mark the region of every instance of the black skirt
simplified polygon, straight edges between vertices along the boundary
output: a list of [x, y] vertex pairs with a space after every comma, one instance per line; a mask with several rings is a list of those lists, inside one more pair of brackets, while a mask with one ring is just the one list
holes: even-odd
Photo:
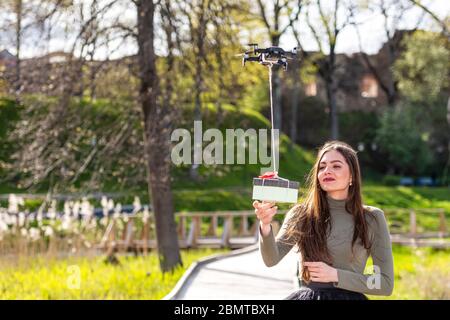
[[325, 283], [314, 283], [310, 282], [309, 284], [302, 284], [299, 290], [291, 294], [283, 300], [369, 300], [364, 294], [339, 288], [334, 287], [333, 284]]

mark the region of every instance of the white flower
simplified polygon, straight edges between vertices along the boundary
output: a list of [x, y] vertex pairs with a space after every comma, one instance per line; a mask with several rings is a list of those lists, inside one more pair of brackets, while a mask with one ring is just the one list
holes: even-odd
[[29, 233], [29, 237], [31, 240], [32, 241], [36, 241], [40, 239], [40, 230], [36, 228], [32, 227], [31, 229], [30, 227]]
[[108, 202], [108, 205], [107, 206], [108, 210], [113, 210], [114, 208], [114, 202], [111, 198]]
[[71, 203], [66, 201], [64, 204], [64, 215], [66, 216], [70, 216], [71, 212]]
[[0, 216], [0, 220], [2, 220], [6, 225], [10, 225], [14, 224], [14, 217], [8, 214], [3, 213], [1, 217]]
[[92, 215], [93, 211], [91, 206], [87, 198], [83, 198], [82, 200], [80, 214], [86, 217], [90, 217]]
[[136, 196], [135, 195], [133, 204], [134, 208], [134, 213], [135, 213], [139, 212], [142, 208], [141, 203], [139, 197]]
[[103, 214], [104, 217], [108, 216], [109, 211], [108, 206], [108, 200], [106, 196], [102, 196], [101, 203]]
[[77, 219], [79, 215], [80, 204], [79, 201], [76, 201], [73, 206], [73, 209], [72, 210], [74, 218]]
[[117, 203], [114, 209], [114, 216], [113, 214], [114, 219], [116, 219], [120, 218], [121, 214], [122, 207], [120, 203]]
[[61, 226], [62, 230], [68, 230], [70, 229], [72, 220], [71, 220], [70, 216], [64, 215], [62, 221]]
[[43, 209], [41, 206], [38, 210], [36, 217], [36, 219], [38, 222], [38, 224], [42, 223], [43, 217]]
[[54, 233], [53, 228], [50, 226], [45, 226], [44, 229], [44, 235], [47, 236], [52, 237]]
[[19, 227], [23, 227], [25, 223], [25, 214], [23, 212], [19, 212], [18, 217], [18, 225]]
[[108, 222], [108, 219], [106, 217], [102, 217], [100, 220], [100, 224], [103, 226], [106, 226]]
[[8, 230], [8, 224], [4, 221], [1, 219], [0, 220], [0, 234], [3, 233], [7, 232]]
[[8, 212], [12, 214], [17, 214], [19, 211], [19, 200], [17, 196], [13, 194], [10, 194], [8, 200]]
[[47, 214], [48, 218], [52, 220], [56, 218], [57, 214], [56, 207], [56, 200], [53, 200]]
[[108, 204], [108, 200], [106, 196], [102, 196], [101, 201], [101, 205], [103, 208], [107, 208]]
[[23, 237], [26, 237], [28, 233], [27, 229], [26, 228], [22, 228], [21, 227], [20, 232]]

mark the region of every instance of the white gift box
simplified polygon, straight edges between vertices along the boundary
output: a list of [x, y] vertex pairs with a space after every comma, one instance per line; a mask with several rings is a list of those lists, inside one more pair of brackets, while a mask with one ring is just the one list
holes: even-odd
[[266, 179], [258, 178], [253, 178], [253, 194], [252, 199], [257, 200], [275, 202], [293, 203], [297, 203], [298, 197], [299, 182], [295, 181], [291, 181], [283, 179], [273, 178]]

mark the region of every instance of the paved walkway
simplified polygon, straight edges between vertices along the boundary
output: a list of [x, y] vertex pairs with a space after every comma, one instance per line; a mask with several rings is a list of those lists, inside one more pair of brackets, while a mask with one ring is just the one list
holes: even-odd
[[297, 256], [293, 250], [276, 266], [269, 268], [264, 265], [258, 247], [252, 251], [234, 256], [231, 256], [203, 264], [196, 269], [186, 280], [175, 298], [179, 300], [187, 299], [192, 300], [213, 300], [217, 299], [224, 300], [232, 299], [237, 300], [260, 300], [267, 299], [271, 300], [282, 299], [286, 297], [296, 289], [295, 283], [296, 273]]

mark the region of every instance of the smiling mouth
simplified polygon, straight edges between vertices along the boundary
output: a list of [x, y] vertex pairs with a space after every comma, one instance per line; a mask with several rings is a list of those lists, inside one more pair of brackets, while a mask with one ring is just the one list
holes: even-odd
[[335, 179], [324, 179], [324, 182], [330, 182], [335, 181]]

